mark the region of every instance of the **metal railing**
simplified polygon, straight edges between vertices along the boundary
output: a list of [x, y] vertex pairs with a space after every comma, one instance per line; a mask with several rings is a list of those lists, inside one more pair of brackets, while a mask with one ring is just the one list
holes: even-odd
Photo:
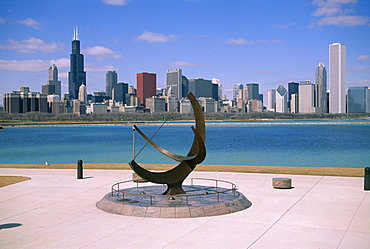
[[[203, 178], [190, 178], [190, 185], [194, 187], [194, 182], [200, 180], [207, 181], [211, 181], [215, 182], [215, 186], [203, 186], [206, 187], [213, 187], [216, 189], [207, 191], [201, 194], [185, 194], [173, 195], [151, 194], [147, 194], [143, 192], [137, 193], [130, 192], [125, 190], [121, 188], [121, 185], [128, 184], [126, 183], [136, 182], [136, 188], [139, 188], [139, 181], [129, 180], [116, 183], [111, 187], [111, 193], [112, 197], [116, 196], [120, 199], [122, 194], [122, 202], [126, 201], [125, 200], [125, 195], [132, 195], [144, 197], [149, 197], [150, 205], [153, 205], [153, 201], [155, 198], [168, 199], [173, 200], [176, 198], [186, 198], [185, 204], [189, 206], [189, 198], [198, 197], [206, 195], [217, 195], [217, 202], [221, 201], [220, 200], [220, 194], [226, 193], [231, 191], [234, 198], [235, 198], [240, 194], [236, 191], [237, 189], [235, 184], [231, 182], [222, 180]], [[231, 188], [219, 187], [220, 183], [230, 184]], [[222, 188], [219, 191], [218, 188]]]

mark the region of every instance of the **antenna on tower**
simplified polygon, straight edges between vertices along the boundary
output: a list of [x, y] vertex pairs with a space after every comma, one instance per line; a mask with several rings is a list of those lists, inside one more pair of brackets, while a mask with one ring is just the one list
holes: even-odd
[[78, 26], [75, 26], [74, 29], [74, 33], [73, 40], [79, 40], [78, 37]]

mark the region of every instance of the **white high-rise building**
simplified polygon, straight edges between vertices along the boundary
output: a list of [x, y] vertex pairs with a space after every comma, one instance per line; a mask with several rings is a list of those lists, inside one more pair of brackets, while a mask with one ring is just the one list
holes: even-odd
[[287, 89], [281, 84], [280, 84], [277, 89], [276, 92], [276, 112], [282, 113], [286, 113], [288, 112], [287, 101]]
[[313, 84], [309, 81], [301, 81], [299, 85], [299, 98], [298, 96], [299, 105], [298, 103], [299, 109], [299, 113], [316, 113], [317, 109], [315, 101], [315, 85]]
[[87, 94], [86, 87], [83, 83], [79, 88], [78, 100], [82, 102], [87, 103]]
[[276, 93], [276, 90], [274, 89], [268, 89], [266, 92], [266, 102], [267, 102], [266, 106], [266, 110], [269, 111], [275, 112]]
[[334, 43], [329, 45], [329, 85], [330, 89], [329, 102], [329, 113], [346, 113], [346, 88], [345, 90], [346, 84], [346, 45], [339, 43]]

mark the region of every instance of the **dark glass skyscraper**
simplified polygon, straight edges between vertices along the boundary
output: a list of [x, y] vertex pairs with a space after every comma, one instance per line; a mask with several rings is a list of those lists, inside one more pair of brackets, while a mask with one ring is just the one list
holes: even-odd
[[80, 52], [80, 42], [78, 38], [78, 32], [77, 28], [75, 28], [74, 33], [74, 35], [72, 43], [72, 52], [70, 55], [70, 71], [68, 77], [68, 82], [69, 98], [72, 99], [76, 99], [78, 98], [78, 94], [79, 88], [82, 84], [86, 85], [86, 73], [84, 70], [84, 57]]

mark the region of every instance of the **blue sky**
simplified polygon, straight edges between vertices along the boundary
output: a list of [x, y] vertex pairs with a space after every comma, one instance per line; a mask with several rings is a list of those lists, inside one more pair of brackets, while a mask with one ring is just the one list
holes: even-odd
[[66, 0], [62, 1], [40, 0], [0, 0], [0, 94], [18, 90], [20, 86], [29, 86], [31, 91], [41, 92], [41, 86], [47, 83], [47, 69], [52, 64], [56, 64], [59, 69], [59, 78], [62, 82], [62, 93], [67, 92], [69, 63], [74, 26], [78, 26], [82, 52], [85, 56], [85, 70], [87, 74], [87, 89], [89, 93], [99, 90], [105, 90], [105, 75], [108, 70], [117, 70], [119, 82], [126, 82], [136, 87], [136, 73], [143, 72], [157, 73], [157, 87], [165, 87], [165, 72], [169, 69], [181, 68], [184, 75], [190, 79], [199, 78], [218, 78], [223, 86], [223, 91], [230, 98], [233, 84], [259, 83], [261, 93], [292, 81], [314, 80], [315, 69], [321, 60], [328, 70], [328, 48], [331, 43], [340, 42], [347, 46], [347, 86], [370, 86], [370, 3], [366, 0], [177, 0]]

